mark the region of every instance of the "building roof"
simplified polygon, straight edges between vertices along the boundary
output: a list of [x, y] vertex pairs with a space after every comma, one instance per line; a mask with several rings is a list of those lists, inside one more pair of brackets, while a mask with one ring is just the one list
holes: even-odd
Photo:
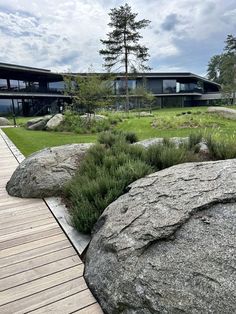
[[23, 80], [28, 80], [28, 79], [33, 81], [36, 80], [41, 80], [45, 79], [48, 81], [54, 82], [57, 81], [61, 81], [62, 79], [62, 74], [58, 73], [54, 73], [49, 70], [45, 69], [16, 65], [14, 64], [0, 63], [0, 70], [1, 78], [6, 78], [10, 75], [11, 75], [10, 79]]
[[[21, 80], [25, 80], [29, 79], [33, 80], [40, 79], [45, 79], [52, 82], [60, 81], [64, 78], [62, 77], [64, 74], [77, 75], [85, 76], [89, 73], [59, 73], [51, 72], [50, 70], [46, 69], [39, 68], [5, 63], [0, 63], [0, 68], [1, 78], [4, 78], [11, 73], [11, 79]], [[144, 77], [149, 78], [166, 78], [170, 79], [183, 78], [198, 79], [201, 81], [219, 86], [220, 85], [203, 77], [190, 72], [151, 72], [147, 73], [138, 73], [130, 74], [130, 76], [135, 76], [136, 78], [140, 78]], [[119, 78], [124, 77], [124, 73], [111, 73]], [[94, 74], [103, 75], [107, 73], [92, 73]]]

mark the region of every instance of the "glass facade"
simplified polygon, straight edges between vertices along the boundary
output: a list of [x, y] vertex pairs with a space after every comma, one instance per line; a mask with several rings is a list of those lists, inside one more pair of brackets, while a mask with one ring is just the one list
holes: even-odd
[[64, 91], [65, 86], [64, 81], [61, 81], [57, 82], [50, 82], [48, 85], [49, 89], [52, 91]]
[[179, 93], [188, 93], [195, 92], [202, 93], [203, 91], [203, 87], [201, 83], [201, 82], [182, 83], [178, 82], [177, 83], [176, 88], [176, 92]]
[[164, 78], [163, 83], [163, 93], [176, 93], [176, 80], [165, 80]]
[[[115, 83], [115, 94], [120, 95], [124, 95], [126, 90], [126, 81], [123, 79], [119, 80], [116, 80]], [[128, 80], [128, 90], [131, 91], [136, 88], [136, 80]]]

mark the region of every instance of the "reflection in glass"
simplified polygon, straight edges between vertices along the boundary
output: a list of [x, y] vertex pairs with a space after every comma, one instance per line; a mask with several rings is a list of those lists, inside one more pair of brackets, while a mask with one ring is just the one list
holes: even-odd
[[[115, 93], [118, 94], [122, 95], [125, 94], [125, 86], [126, 88], [125, 84], [126, 84], [125, 80], [117, 80], [115, 83]], [[128, 80], [128, 90], [130, 91], [136, 88], [136, 80]]]
[[163, 80], [163, 93], [176, 93], [176, 80]]

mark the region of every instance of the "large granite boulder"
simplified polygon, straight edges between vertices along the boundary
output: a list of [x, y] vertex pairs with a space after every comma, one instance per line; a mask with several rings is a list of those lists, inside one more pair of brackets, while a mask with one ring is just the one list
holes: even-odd
[[46, 116], [34, 118], [30, 120], [27, 121], [26, 125], [27, 129], [32, 130], [44, 130], [46, 127], [47, 122], [51, 119], [52, 116], [50, 115], [46, 115]]
[[236, 110], [224, 107], [209, 107], [207, 111], [209, 113], [214, 113], [219, 115], [225, 118], [233, 120], [236, 120]]
[[11, 124], [9, 120], [8, 119], [4, 117], [0, 117], [0, 126], [7, 126]]
[[16, 169], [6, 187], [9, 194], [13, 196], [29, 198], [33, 197], [38, 198], [58, 195], [61, 191], [63, 187], [71, 178], [75, 173], [89, 148], [90, 148], [92, 144], [70, 144], [56, 147], [47, 148], [33, 154], [24, 160]]
[[46, 129], [50, 130], [54, 130], [55, 129], [64, 121], [64, 117], [63, 115], [59, 113], [59, 114], [54, 115], [47, 123], [46, 125]]
[[236, 159], [231, 160], [181, 164], [150, 175], [133, 183], [129, 187], [129, 191], [107, 207], [95, 227], [93, 237], [88, 250], [86, 258], [85, 277], [90, 287], [100, 302], [106, 313], [113, 314], [119, 313], [132, 314], [172, 313], [201, 313], [228, 314], [235, 313], [236, 305], [236, 248], [235, 243], [236, 229]]

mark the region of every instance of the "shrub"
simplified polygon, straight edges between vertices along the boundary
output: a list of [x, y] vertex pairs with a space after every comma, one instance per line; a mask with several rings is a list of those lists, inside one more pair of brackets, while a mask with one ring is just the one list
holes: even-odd
[[146, 155], [146, 159], [147, 163], [154, 167], [155, 167], [156, 170], [160, 170], [180, 163], [185, 161], [186, 160], [185, 156], [186, 156], [187, 149], [184, 146], [178, 147], [171, 143], [166, 144], [162, 143], [164, 144], [155, 144], [150, 146], [147, 150]]
[[138, 140], [137, 135], [133, 132], [127, 132], [126, 134], [125, 132], [125, 137], [127, 142], [132, 143], [130, 144], [137, 142]]
[[196, 145], [200, 143], [202, 140], [203, 136], [201, 132], [195, 132], [197, 133], [192, 133], [189, 135], [188, 144], [188, 148], [190, 149], [194, 149]]
[[221, 141], [215, 139], [213, 136], [209, 135], [206, 137], [206, 141], [210, 154], [210, 159], [216, 160], [220, 160], [227, 159], [236, 158], [236, 143], [235, 141], [231, 141], [225, 140], [224, 143], [221, 139]]
[[89, 233], [100, 215], [107, 206], [125, 192], [125, 188], [132, 182], [140, 178], [153, 171], [152, 167], [140, 158], [144, 150], [143, 148], [129, 145], [120, 135], [108, 133], [110, 134], [103, 134], [102, 142], [106, 141], [106, 145], [97, 144], [90, 149], [82, 163], [80, 168], [75, 176], [65, 188], [65, 196], [69, 205], [73, 223], [78, 230], [85, 233]]

